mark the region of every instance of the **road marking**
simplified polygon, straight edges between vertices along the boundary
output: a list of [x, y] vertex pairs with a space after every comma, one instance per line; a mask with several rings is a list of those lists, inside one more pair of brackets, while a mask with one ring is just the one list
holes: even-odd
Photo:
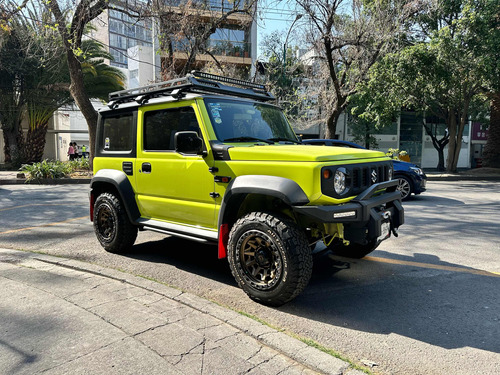
[[362, 258], [365, 260], [376, 262], [380, 262], [384, 263], [402, 265], [413, 266], [423, 268], [436, 269], [454, 272], [458, 272], [467, 273], [478, 275], [494, 277], [500, 277], [500, 273], [487, 271], [454, 266], [437, 265], [433, 264], [409, 261], [398, 260], [385, 258], [373, 257], [367, 257]]
[[0, 211], [4, 211], [21, 208], [27, 207], [40, 206], [56, 206], [67, 205], [67, 203], [55, 203], [53, 204], [30, 204], [17, 206], [5, 208], [0, 209]]
[[88, 218], [88, 215], [80, 217], [70, 219], [63, 221], [45, 224], [37, 226], [22, 228], [0, 232], [0, 236], [2, 234], [7, 234], [24, 231], [38, 228], [50, 226], [54, 226], [74, 221], [79, 220], [86, 218]]

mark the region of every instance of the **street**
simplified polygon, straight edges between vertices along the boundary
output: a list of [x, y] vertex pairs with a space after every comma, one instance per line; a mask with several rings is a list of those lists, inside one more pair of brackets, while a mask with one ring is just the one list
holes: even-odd
[[88, 185], [33, 186], [29, 185], [0, 186], [0, 247], [32, 251], [81, 260], [139, 275], [165, 283], [259, 318], [274, 326], [313, 340], [361, 364], [371, 364], [374, 372], [384, 374], [500, 374], [500, 182], [472, 181], [447, 182], [429, 181], [427, 192], [404, 203], [406, 223], [401, 227], [399, 238], [392, 238], [382, 243], [377, 250], [364, 259], [355, 260], [334, 256], [328, 253], [316, 256], [312, 279], [303, 293], [297, 298], [281, 308], [269, 308], [253, 302], [237, 286], [225, 260], [218, 260], [216, 247], [164, 236], [151, 232], [140, 232], [136, 244], [130, 253], [119, 255], [107, 253], [98, 244], [88, 217]]

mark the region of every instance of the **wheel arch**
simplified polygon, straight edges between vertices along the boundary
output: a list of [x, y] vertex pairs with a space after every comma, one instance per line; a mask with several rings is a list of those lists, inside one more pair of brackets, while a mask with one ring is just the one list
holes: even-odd
[[248, 196], [256, 196], [273, 198], [277, 199], [287, 206], [290, 207], [294, 205], [304, 205], [309, 203], [309, 199], [300, 186], [295, 181], [282, 177], [259, 175], [245, 175], [237, 177], [231, 181], [227, 188], [222, 201], [218, 219], [218, 227], [224, 224], [232, 225], [238, 218], [239, 211], [242, 204]]
[[107, 169], [102, 169], [97, 172], [92, 179], [90, 185], [90, 199], [92, 204], [98, 196], [104, 192], [111, 192], [117, 194], [124, 206], [128, 216], [131, 222], [134, 223], [140, 218], [140, 212], [137, 205], [133, 188], [126, 174], [122, 171]]

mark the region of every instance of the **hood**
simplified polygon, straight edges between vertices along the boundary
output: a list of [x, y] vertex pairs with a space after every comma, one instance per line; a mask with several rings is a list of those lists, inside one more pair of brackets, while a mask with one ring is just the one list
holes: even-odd
[[245, 146], [238, 144], [228, 150], [231, 160], [252, 161], [273, 161], [314, 162], [341, 161], [377, 158], [385, 157], [385, 154], [379, 151], [341, 147], [307, 145], [301, 144], [295, 144], [255, 145]]

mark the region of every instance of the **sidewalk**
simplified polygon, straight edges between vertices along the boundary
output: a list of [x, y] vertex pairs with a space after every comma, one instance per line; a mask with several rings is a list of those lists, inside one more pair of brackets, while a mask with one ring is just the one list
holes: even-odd
[[283, 333], [235, 312], [198, 297], [161, 284], [125, 273], [82, 262], [33, 253], [0, 249], [0, 374], [7, 374], [215, 374], [313, 374], [317, 373], [359, 375], [363, 372], [352, 369], [348, 363], [333, 357]]

